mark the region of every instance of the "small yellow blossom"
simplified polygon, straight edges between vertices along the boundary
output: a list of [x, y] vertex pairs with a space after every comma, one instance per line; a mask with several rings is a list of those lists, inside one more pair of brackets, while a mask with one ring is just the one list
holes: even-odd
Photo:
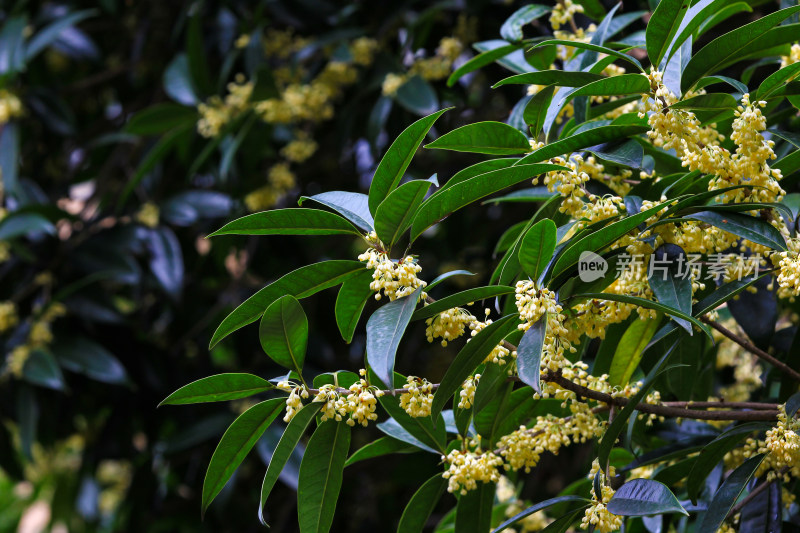
[[458, 409], [470, 409], [474, 403], [475, 394], [478, 383], [481, 377], [481, 374], [476, 374], [467, 378], [462, 385], [462, 388], [459, 395]]
[[5, 89], [0, 89], [0, 125], [4, 124], [17, 117], [23, 116], [23, 108], [21, 100], [16, 95]]
[[425, 417], [430, 416], [433, 398], [433, 385], [425, 379], [412, 376], [408, 376], [407, 383], [402, 387], [407, 391], [400, 395], [400, 405], [411, 417]]
[[146, 227], [153, 228], [157, 227], [159, 223], [159, 219], [160, 211], [158, 206], [151, 202], [146, 202], [136, 213], [134, 216], [135, 220]]
[[472, 451], [452, 450], [446, 457], [442, 455], [442, 460], [449, 464], [448, 469], [443, 473], [443, 477], [448, 480], [448, 492], [464, 494], [477, 488], [477, 482], [489, 483], [498, 481], [500, 477], [498, 467], [502, 465], [502, 459], [491, 452], [482, 453], [479, 447]]
[[0, 333], [3, 333], [17, 325], [19, 318], [17, 312], [17, 308], [15, 303], [10, 301], [0, 302]]
[[382, 95], [392, 97], [396, 95], [399, 89], [407, 80], [406, 76], [401, 74], [390, 73], [386, 75], [382, 84]]

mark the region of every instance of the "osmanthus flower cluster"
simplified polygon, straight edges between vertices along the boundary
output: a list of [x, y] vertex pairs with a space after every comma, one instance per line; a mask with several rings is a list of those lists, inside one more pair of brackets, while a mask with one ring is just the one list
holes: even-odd
[[[522, 105], [524, 128], [500, 122], [471, 123], [438, 136], [427, 148], [503, 156], [473, 164], [432, 193], [430, 180], [405, 179], [409, 163], [442, 112], [419, 119], [397, 138], [376, 169], [368, 194], [350, 193], [308, 197], [330, 211], [302, 207], [254, 214], [217, 232], [271, 234], [344, 235], [366, 239], [367, 249], [356, 258], [323, 261], [289, 273], [233, 311], [221, 324], [213, 343], [261, 316], [259, 335], [267, 355], [291, 372], [277, 387], [290, 396], [267, 400], [277, 413], [286, 403], [289, 442], [318, 420], [301, 468], [300, 509], [320, 508], [302, 487], [304, 471], [321, 471], [341, 480], [339, 465], [379, 454], [375, 445], [348, 456], [349, 426], [373, 421], [389, 437], [441, 457], [441, 476], [432, 477], [409, 504], [407, 513], [431, 513], [430, 494], [454, 493], [455, 531], [485, 531], [501, 525], [492, 516], [494, 484], [525, 483], [528, 474], [567, 450], [595, 460], [589, 480], [577, 482], [552, 503], [563, 526], [606, 532], [643, 527], [638, 516], [663, 515], [663, 526], [676, 531], [714, 531], [734, 525], [736, 513], [757, 513], [755, 495], [728, 514], [676, 520], [674, 514], [688, 514], [679, 501], [703, 499], [703, 509], [728, 504], [729, 484], [757, 492], [775, 482], [791, 494], [798, 491], [798, 368], [784, 339], [796, 335], [797, 309], [787, 300], [799, 292], [795, 211], [785, 201], [800, 165], [790, 134], [771, 125], [791, 126], [794, 69], [772, 73], [756, 88], [714, 74], [745, 51], [736, 36], [723, 36], [690, 56], [689, 38], [710, 15], [701, 2], [687, 10], [678, 2], [662, 0], [644, 34], [649, 69], [617, 47], [615, 33], [635, 19], [612, 12], [584, 31], [576, 25], [591, 7], [583, 2], [560, 1], [550, 20], [555, 30], [570, 26], [569, 53], [557, 55], [565, 40], [519, 38], [520, 26], [548, 12], [535, 6], [519, 12], [503, 29], [510, 51], [534, 46], [555, 68], [520, 72], [496, 85], [540, 86]], [[431, 252], [421, 252], [433, 228], [459, 209], [478, 209], [483, 198], [532, 181], [539, 187], [514, 190], [497, 203], [526, 201], [536, 203], [501, 236], [488, 284], [448, 293], [447, 279], [464, 271], [445, 272], [429, 282], [421, 278]], [[334, 317], [344, 340], [350, 342], [368, 301], [381, 301], [366, 321], [365, 368], [359, 375], [343, 371], [315, 376], [310, 388], [302, 378], [308, 328], [299, 300], [341, 283]], [[424, 337], [428, 351], [444, 371], [421, 371], [399, 355]], [[749, 24], [747, 31], [765, 33], [798, 10], [789, 8]], [[736, 256], [754, 257], [758, 272], [736, 275]], [[727, 464], [722, 491], [705, 480], [720, 463]], [[459, 67], [451, 82], [485, 64], [489, 59], [480, 57]], [[479, 320], [469, 306], [495, 307], [498, 316]], [[504, 486], [502, 502], [516, 502], [515, 490]], [[741, 91], [732, 94], [714, 91], [726, 83]], [[273, 459], [267, 478], [284, 466]], [[502, 526], [514, 528], [521, 518], [510, 517]], [[737, 448], [733, 436], [753, 437]], [[556, 120], [570, 103], [573, 116]], [[720, 49], [736, 54], [719, 63]], [[273, 457], [287, 456], [280, 444]], [[317, 434], [335, 441], [324, 445]]]

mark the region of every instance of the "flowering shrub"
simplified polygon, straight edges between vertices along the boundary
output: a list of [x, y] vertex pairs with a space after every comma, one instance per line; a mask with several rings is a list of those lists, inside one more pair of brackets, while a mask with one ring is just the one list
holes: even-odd
[[[374, 172], [367, 194], [334, 190], [300, 198], [301, 206], [251, 214], [230, 222], [211, 235], [327, 235], [358, 240], [365, 251], [300, 267], [261, 289], [226, 316], [211, 339], [211, 347], [255, 321], [264, 353], [290, 373], [270, 380], [248, 373], [220, 374], [184, 386], [163, 402], [177, 404], [238, 399], [262, 392], [289, 392], [253, 405], [233, 422], [212, 456], [203, 486], [202, 507], [206, 510], [269, 424], [285, 410], [287, 425], [269, 463], [261, 491], [259, 517], [270, 522], [270, 493], [290, 454], [307, 432], [312, 433], [299, 469], [297, 504], [300, 532], [329, 531], [348, 465], [398, 452], [429, 453], [440, 459], [439, 472], [420, 485], [401, 515], [398, 532], [421, 531], [439, 505], [450, 508], [433, 530], [465, 532], [551, 530], [621, 530], [771, 531], [797, 519], [798, 422], [800, 370], [796, 301], [800, 276], [796, 183], [800, 162], [795, 129], [798, 106], [796, 48], [798, 6], [777, 10], [708, 41], [703, 34], [736, 11], [712, 0], [661, 0], [642, 31], [624, 32], [646, 13], [621, 13], [621, 3], [605, 13], [597, 3], [566, 0], [553, 7], [524, 5], [501, 26], [504, 42], [488, 47], [449, 74], [450, 86], [495, 61], [516, 73], [493, 86], [525, 89], [507, 122], [475, 121], [438, 136], [431, 130], [445, 109], [411, 123], [391, 144]], [[497, 204], [525, 203], [525, 221], [508, 223], [495, 248], [494, 267], [475, 274], [456, 268], [431, 279], [427, 265], [437, 260], [437, 250], [425, 244], [438, 233], [478, 231], [485, 209], [481, 199]], [[300, 301], [338, 285], [334, 318], [344, 342], [350, 343], [364, 313], [366, 342], [353, 350], [365, 358], [350, 370], [313, 374], [306, 363], [311, 327]], [[531, 473], [555, 455], [570, 453], [584, 463], [587, 448], [594, 462], [588, 474], [543, 501], [525, 503]], [[405, 178], [413, 156], [429, 136], [425, 149], [488, 155], [444, 181]], [[442, 78], [461, 49], [443, 40], [434, 57], [414, 63], [409, 73], [425, 79]], [[424, 376], [405, 362], [401, 346], [420, 346], [423, 320], [430, 357], [443, 357], [440, 370]], [[350, 440], [373, 424], [385, 435], [350, 453]], [[391, 74], [382, 84], [384, 95], [395, 95], [411, 82]], [[461, 291], [445, 288], [466, 274], [487, 282]], [[530, 23], [547, 35], [526, 38], [521, 28]], [[482, 322], [471, 309], [480, 301], [487, 310]], [[441, 348], [460, 346], [452, 359]], [[742, 72], [739, 62], [758, 59]]]

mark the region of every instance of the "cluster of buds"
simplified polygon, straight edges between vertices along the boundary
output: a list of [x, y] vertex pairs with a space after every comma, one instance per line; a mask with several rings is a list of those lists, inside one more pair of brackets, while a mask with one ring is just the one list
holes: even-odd
[[481, 377], [481, 374], [476, 374], [467, 378], [462, 385], [462, 389], [460, 392], [460, 399], [458, 405], [459, 409], [470, 409], [474, 403], [474, 398], [478, 383]]
[[[423, 288], [428, 284], [417, 276], [421, 269], [415, 258], [411, 256], [395, 261], [389, 258], [375, 232], [371, 232], [366, 237], [367, 242], [376, 246], [359, 255], [358, 260], [367, 263], [367, 268], [373, 270], [373, 280], [370, 285], [370, 289], [376, 292], [375, 299], [380, 300], [382, 296], [381, 292], [392, 301], [411, 294], [418, 288]], [[423, 299], [428, 295], [422, 291], [419, 298]]]
[[491, 452], [482, 453], [479, 447], [475, 447], [473, 451], [453, 449], [447, 456], [442, 456], [442, 460], [449, 464], [448, 469], [443, 473], [443, 477], [448, 480], [448, 492], [464, 494], [477, 488], [477, 482], [489, 483], [499, 481], [500, 477], [498, 468], [502, 465], [502, 459]]
[[455, 308], [444, 311], [437, 315], [426, 320], [426, 335], [428, 342], [433, 342], [434, 339], [441, 338], [441, 346], [447, 346], [448, 342], [463, 335], [467, 326], [472, 327], [472, 323], [476, 322], [476, 318], [463, 308]]
[[303, 406], [302, 399], [309, 399], [309, 391], [304, 385], [289, 381], [281, 381], [277, 384], [277, 388], [290, 393], [286, 401], [286, 414], [283, 420], [288, 423], [297, 413]]
[[425, 379], [414, 376], [408, 376], [407, 383], [402, 387], [407, 391], [400, 395], [400, 406], [412, 417], [425, 417], [430, 416], [433, 399], [433, 385]]

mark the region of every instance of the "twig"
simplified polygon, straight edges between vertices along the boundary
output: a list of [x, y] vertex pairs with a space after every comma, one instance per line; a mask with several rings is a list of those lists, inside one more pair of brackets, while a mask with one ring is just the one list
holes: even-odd
[[786, 466], [779, 471], [778, 471], [776, 480], [765, 482], [753, 489], [748, 495], [732, 508], [726, 516], [725, 521], [736, 515], [739, 511], [758, 495], [769, 487], [774, 482], [785, 474], [790, 468]]
[[754, 345], [752, 343], [729, 330], [717, 322], [703, 316], [700, 319], [715, 329], [723, 335], [738, 344], [746, 350], [769, 363], [784, 372], [796, 381], [800, 382], [800, 373]]

